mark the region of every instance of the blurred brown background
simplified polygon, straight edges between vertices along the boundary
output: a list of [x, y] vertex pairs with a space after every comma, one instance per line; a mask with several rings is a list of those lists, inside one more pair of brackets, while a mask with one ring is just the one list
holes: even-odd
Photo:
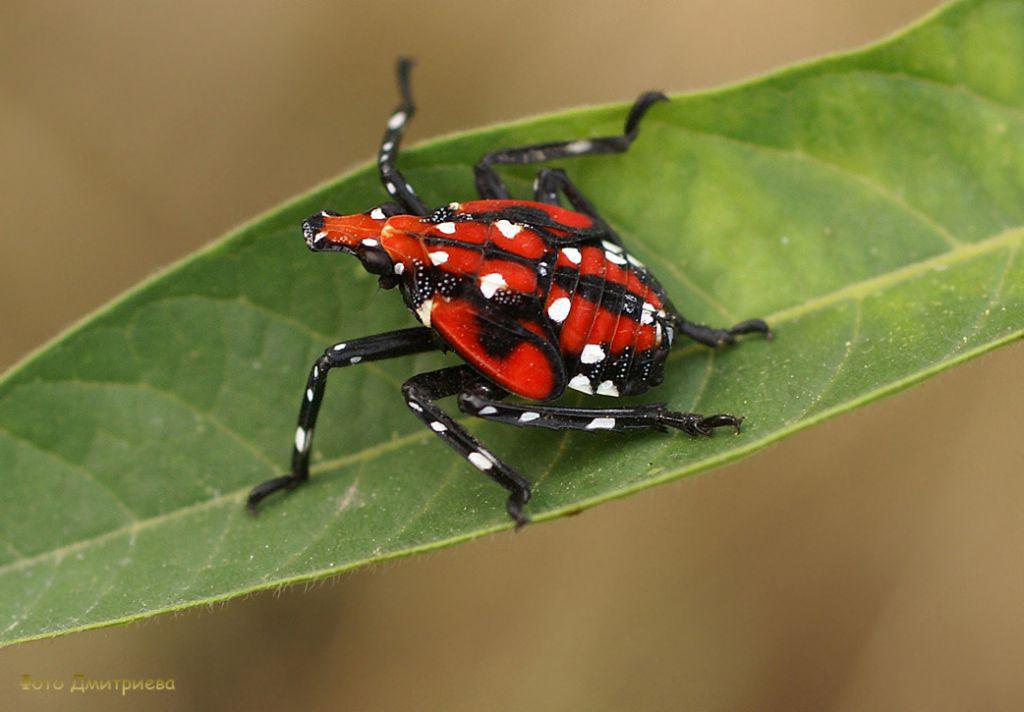
[[[1024, 517], [1021, 355], [1019, 344], [947, 373], [907, 393], [827, 423], [734, 466], [597, 508], [584, 515], [349, 574], [308, 590], [295, 589], [136, 624], [0, 650], [0, 709], [74, 709], [787, 710], [1006, 710], [1024, 708]], [[0, 176], [0, 367], [7, 365], [146, 275], [287, 197], [370, 157], [394, 98], [391, 61], [401, 52], [419, 58], [416, 86], [420, 109], [410, 140], [574, 105], [631, 99], [641, 88], [684, 90], [730, 82], [791, 62], [873, 41], [931, 10], [934, 0], [735, 0], [637, 3], [447, 2], [230, 3], [217, 0], [200, 4], [131, 2], [4, 3], [0, 9]], [[78, 694], [20, 691], [22, 673], [38, 678], [176, 678], [176, 692]]]

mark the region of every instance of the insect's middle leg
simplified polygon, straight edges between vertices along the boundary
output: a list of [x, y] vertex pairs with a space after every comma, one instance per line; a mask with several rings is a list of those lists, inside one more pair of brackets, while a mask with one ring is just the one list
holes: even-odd
[[310, 453], [315, 425], [324, 394], [328, 372], [333, 368], [344, 367], [371, 361], [434, 350], [438, 348], [434, 331], [427, 327], [415, 327], [338, 343], [326, 349], [311, 368], [301, 402], [292, 455], [290, 474], [265, 481], [253, 488], [248, 497], [247, 505], [253, 512], [258, 503], [273, 492], [283, 489], [291, 490], [308, 479]]
[[666, 432], [670, 428], [675, 428], [694, 436], [711, 436], [715, 427], [731, 427], [738, 433], [742, 418], [725, 414], [706, 415], [668, 410], [663, 402], [620, 408], [587, 408], [565, 407], [537, 404], [518, 404], [501, 402], [504, 392], [495, 393], [493, 388], [485, 384], [469, 386], [460, 393], [458, 403], [461, 410], [468, 414], [520, 427], [541, 427], [557, 430], [611, 431], [618, 432], [640, 429]]
[[590, 217], [595, 223], [603, 228], [605, 234], [603, 239], [613, 242], [624, 248], [621, 238], [615, 232], [603, 219], [593, 205], [571, 181], [565, 171], [559, 168], [543, 168], [538, 173], [533, 185], [534, 199], [538, 202], [554, 205], [561, 205], [560, 194], [565, 196], [574, 210]]
[[538, 173], [533, 185], [534, 201], [554, 205], [561, 205], [559, 193], [565, 195], [573, 209], [603, 223], [596, 209], [571, 181], [563, 169], [557, 168], [542, 168]]
[[508, 189], [494, 168], [494, 164], [525, 164], [541, 162], [558, 158], [624, 152], [637, 136], [640, 121], [652, 104], [658, 101], [667, 99], [661, 92], [651, 91], [643, 94], [635, 101], [626, 120], [623, 135], [543, 143], [515, 148], [495, 150], [486, 154], [474, 166], [477, 191], [484, 199], [508, 199]]
[[518, 528], [529, 522], [522, 511], [531, 494], [529, 481], [490, 452], [433, 401], [453, 395], [480, 381], [480, 376], [467, 366], [456, 366], [418, 375], [408, 380], [403, 386], [402, 391], [407, 405], [413, 413], [425, 423], [446, 443], [482, 472], [510, 492], [506, 505], [507, 512], [515, 521]]

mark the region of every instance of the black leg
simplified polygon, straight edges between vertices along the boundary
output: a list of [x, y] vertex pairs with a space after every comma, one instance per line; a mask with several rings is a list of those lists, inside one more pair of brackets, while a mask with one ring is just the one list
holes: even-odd
[[690, 322], [676, 312], [673, 316], [673, 325], [686, 336], [702, 344], [713, 347], [735, 343], [735, 336], [752, 333], [764, 333], [770, 339], [772, 335], [769, 326], [761, 319], [752, 319], [741, 322], [727, 329], [720, 329]]
[[408, 182], [395, 166], [395, 160], [402, 137], [405, 125], [415, 112], [415, 107], [412, 101], [409, 83], [409, 72], [413, 62], [408, 58], [400, 58], [397, 65], [397, 78], [401, 101], [389, 119], [378, 155], [378, 161], [381, 181], [390, 197], [398, 202], [408, 212], [415, 215], [425, 215], [426, 211], [422, 203]]
[[458, 403], [461, 410], [468, 414], [520, 427], [541, 427], [558, 430], [570, 429], [590, 431], [605, 431], [620, 432], [637, 429], [665, 431], [673, 427], [693, 436], [710, 436], [717, 427], [731, 427], [738, 433], [742, 418], [724, 414], [707, 416], [667, 410], [663, 402], [623, 408], [576, 408], [545, 405], [504, 403], [499, 400], [505, 393], [495, 394], [492, 387], [482, 384], [469, 386], [460, 393]]
[[517, 529], [529, 521], [521, 511], [530, 497], [530, 482], [487, 450], [460, 425], [435, 404], [435, 400], [453, 395], [480, 381], [480, 376], [467, 366], [456, 366], [418, 375], [408, 380], [402, 387], [403, 395], [410, 410], [425, 423], [446, 443], [469, 461], [474, 466], [511, 493], [505, 505], [508, 513], [515, 521]]
[[538, 173], [534, 183], [534, 199], [538, 202], [556, 205], [561, 203], [559, 193], [564, 194], [575, 211], [589, 216], [603, 223], [596, 209], [570, 180], [564, 170], [557, 168], [543, 168]]
[[668, 99], [660, 92], [646, 92], [636, 100], [627, 118], [623, 135], [616, 136], [545, 143], [516, 148], [496, 150], [485, 155], [475, 165], [475, 179], [478, 192], [484, 199], [507, 199], [509, 195], [506, 186], [493, 168], [493, 164], [524, 164], [541, 162], [558, 158], [624, 152], [637, 135], [639, 122], [650, 106], [657, 101]]
[[295, 437], [290, 474], [268, 480], [256, 486], [249, 494], [247, 504], [253, 513], [257, 504], [269, 494], [282, 489], [291, 490], [308, 479], [310, 451], [318, 413], [323, 397], [328, 371], [333, 368], [343, 367], [361, 363], [438, 349], [434, 332], [428, 327], [416, 327], [338, 343], [328, 348], [312, 366], [302, 398]]
[[561, 205], [559, 194], [563, 194], [568, 200], [573, 209], [590, 217], [596, 225], [601, 226], [605, 234], [602, 238], [624, 248], [621, 238], [615, 232], [601, 217], [596, 209], [571, 181], [563, 169], [544, 168], [539, 171], [534, 182], [534, 199], [539, 202], [555, 205]]

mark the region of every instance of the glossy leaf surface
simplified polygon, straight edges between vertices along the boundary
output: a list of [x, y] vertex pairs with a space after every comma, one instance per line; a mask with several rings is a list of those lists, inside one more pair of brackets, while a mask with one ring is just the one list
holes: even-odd
[[[753, 338], [717, 354], [696, 346], [676, 347], [661, 386], [644, 400], [664, 400], [684, 410], [743, 414], [744, 433], [698, 440], [658, 434], [628, 436], [536, 432], [471, 421], [471, 430], [536, 483], [529, 514], [538, 522], [732, 460], [825, 418], [896, 390], [1023, 334], [1024, 319], [1024, 4], [1018, 0], [982, 0], [953, 4], [897, 38], [859, 53], [827, 59], [729, 89], [676, 99], [653, 109], [629, 154], [563, 163], [690, 319], [721, 325], [762, 316], [777, 330], [774, 342]], [[507, 527], [502, 491], [437, 441], [403, 407], [397, 390], [405, 377], [457, 361], [432, 354], [360, 366], [332, 375], [314, 447], [314, 481], [251, 518], [242, 506], [248, 488], [286, 467], [305, 370], [323, 347], [339, 340], [413, 325], [397, 294], [383, 293], [353, 259], [307, 253], [297, 225], [321, 207], [354, 213], [384, 199], [376, 177], [367, 167], [298, 199], [145, 284], [9, 373], [0, 385], [0, 641], [9, 642], [112, 623], [332, 573], [373, 561], [449, 544]], [[618, 132], [626, 105], [567, 113], [450, 137], [407, 152], [401, 164], [428, 204], [472, 197], [471, 162], [492, 147]], [[509, 182], [520, 196], [529, 193], [530, 172], [517, 169]]]

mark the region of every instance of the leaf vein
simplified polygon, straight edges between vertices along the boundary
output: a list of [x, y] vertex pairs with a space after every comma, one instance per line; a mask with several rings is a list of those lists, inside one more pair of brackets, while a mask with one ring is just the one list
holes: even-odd
[[852, 299], [854, 306], [854, 317], [850, 336], [845, 345], [844, 354], [828, 379], [822, 385], [818, 392], [802, 410], [794, 417], [786, 421], [785, 425], [789, 426], [804, 419], [809, 412], [813, 409], [834, 386], [839, 376], [846, 366], [852, 353], [860, 338], [862, 318], [862, 298]]
[[[920, 209], [908, 203], [905, 199], [868, 176], [827, 160], [817, 155], [800, 148], [773, 146], [715, 132], [674, 123], [669, 123], [663, 119], [659, 122], [695, 136], [701, 136], [750, 148], [772, 154], [780, 155], [821, 167], [829, 172], [862, 185], [899, 209], [913, 219], [927, 228], [950, 247], [956, 247], [962, 244], [947, 228]], [[652, 118], [650, 122], [658, 121]]]
[[100, 480], [87, 468], [83, 465], [73, 462], [57, 451], [44, 447], [40, 444], [25, 438], [16, 434], [3, 425], [0, 425], [0, 431], [23, 446], [52, 458], [66, 466], [73, 472], [88, 481], [111, 500], [122, 512], [128, 521], [138, 521], [139, 517], [117, 493], [109, 486]]

